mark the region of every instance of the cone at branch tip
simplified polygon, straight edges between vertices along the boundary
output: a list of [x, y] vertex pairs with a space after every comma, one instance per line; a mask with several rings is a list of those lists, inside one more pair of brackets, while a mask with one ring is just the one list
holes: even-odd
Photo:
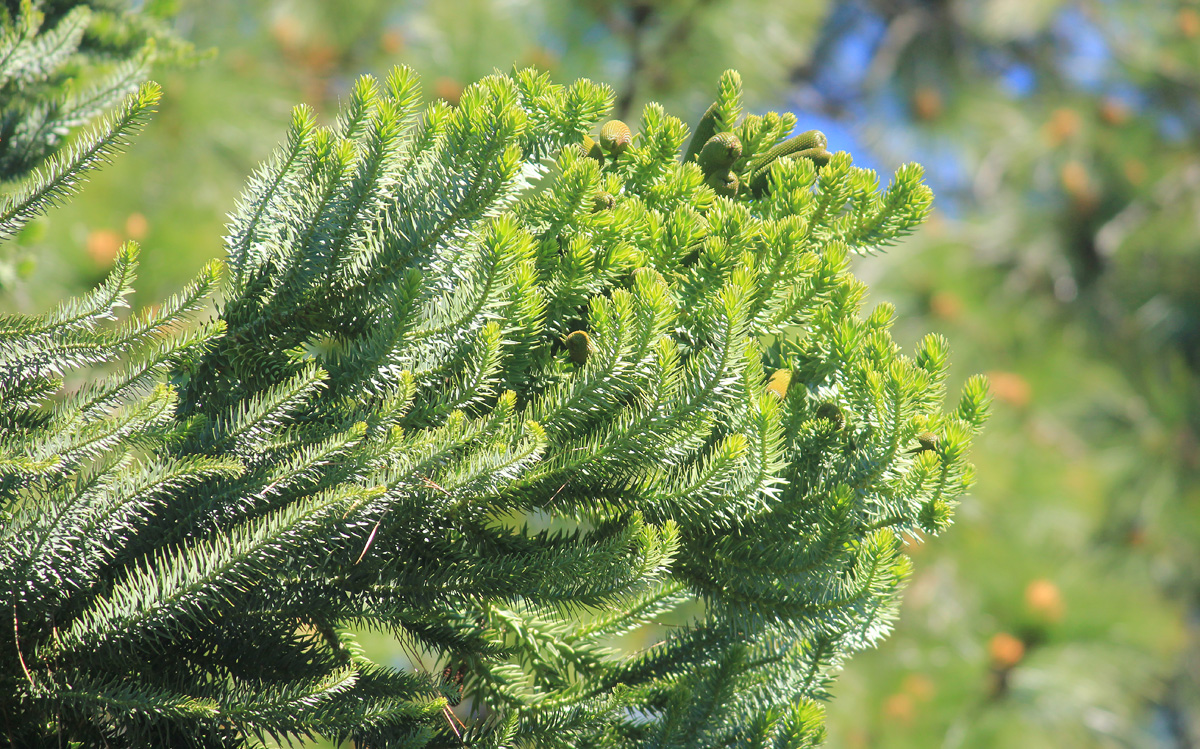
[[590, 355], [595, 351], [595, 347], [586, 331], [580, 330], [573, 332], [564, 338], [563, 342], [568, 352], [568, 356], [572, 363], [578, 366], [583, 366], [587, 361]]
[[792, 137], [755, 156], [751, 161], [750, 168], [752, 172], [768, 167], [773, 161], [784, 156], [795, 153], [814, 149], [825, 150], [829, 144], [826, 137], [820, 130], [809, 130]]
[[824, 419], [832, 423], [837, 429], [841, 429], [845, 423], [845, 418], [840, 408], [835, 404], [831, 402], [824, 402], [817, 408], [815, 416], [818, 419]]
[[605, 191], [600, 191], [593, 197], [592, 212], [595, 213], [613, 209], [615, 205], [615, 199], [613, 195]]
[[920, 453], [933, 450], [935, 449], [938, 441], [936, 435], [928, 431], [918, 434], [917, 439], [919, 446], [909, 450], [906, 454]]
[[734, 133], [727, 132], [714, 135], [706, 142], [699, 155], [697, 161], [706, 177], [726, 171], [740, 158], [743, 149], [740, 141]]
[[600, 131], [599, 138], [600, 145], [605, 153], [616, 158], [628, 148], [632, 141], [632, 134], [629, 127], [622, 120], [610, 120], [603, 125]]

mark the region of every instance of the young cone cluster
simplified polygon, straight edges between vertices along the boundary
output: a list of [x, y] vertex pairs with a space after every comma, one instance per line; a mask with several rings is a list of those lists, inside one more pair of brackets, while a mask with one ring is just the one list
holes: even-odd
[[[842, 659], [886, 633], [908, 565], [901, 534], [940, 531], [971, 476], [964, 454], [986, 411], [985, 383], [972, 377], [953, 413], [941, 413], [948, 352], [941, 337], [928, 336], [910, 358], [891, 341], [887, 305], [860, 319], [863, 285], [846, 269], [850, 253], [870, 251], [910, 231], [925, 215], [931, 198], [916, 166], [902, 167], [887, 190], [840, 152], [819, 170], [811, 158], [762, 160], [795, 127], [791, 115], [740, 116], [738, 76], [724, 75], [709, 137], [734, 132], [742, 151], [724, 170], [742, 179], [767, 169], [765, 188], [718, 195], [695, 160], [680, 160], [688, 128], [650, 104], [637, 130], [607, 124], [584, 140], [612, 103], [611, 90], [584, 80], [565, 88], [530, 70], [485, 79], [466, 89], [456, 107], [436, 102], [419, 114], [416, 76], [401, 68], [381, 82], [363, 77], [331, 128], [297, 109], [285, 144], [252, 180], [229, 225], [226, 290], [217, 321], [188, 335], [160, 333], [213, 283], [211, 272], [173, 304], [102, 339], [93, 328], [127, 289], [131, 252], [95, 296], [39, 318], [0, 319], [0, 378], [7, 426], [0, 447], [0, 617], [11, 618], [15, 644], [0, 651], [0, 733], [17, 746], [64, 740], [113, 745], [238, 746], [270, 738], [322, 735], [364, 746], [807, 747], [822, 739], [821, 698]], [[135, 349], [149, 347], [125, 371], [48, 408], [60, 372]], [[405, 671], [369, 662], [350, 632], [361, 627], [394, 632], [420, 665]], [[617, 639], [669, 614], [687, 622], [644, 651], [622, 652]], [[168, 384], [151, 384], [157, 366], [171, 366]]]

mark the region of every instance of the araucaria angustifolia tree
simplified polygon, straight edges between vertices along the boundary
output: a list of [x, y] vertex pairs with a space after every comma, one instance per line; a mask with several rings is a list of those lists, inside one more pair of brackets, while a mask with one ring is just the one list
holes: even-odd
[[[585, 79], [565, 88], [530, 70], [487, 78], [467, 88], [456, 107], [438, 101], [419, 114], [416, 76], [399, 68], [382, 81], [359, 79], [336, 123], [318, 127], [310, 110], [297, 108], [284, 145], [252, 179], [229, 224], [227, 259], [159, 309], [109, 326], [132, 284], [136, 250], [127, 245], [101, 288], [42, 315], [0, 318], [0, 632], [0, 736], [12, 746], [237, 746], [320, 735], [366, 747], [807, 747], [821, 742], [825, 691], [843, 659], [886, 634], [908, 566], [902, 536], [941, 531], [971, 476], [964, 454], [986, 411], [986, 383], [971, 377], [955, 410], [943, 414], [947, 343], [930, 335], [907, 357], [890, 339], [891, 307], [859, 315], [865, 288], [847, 269], [851, 254], [873, 251], [912, 230], [932, 200], [916, 166], [904, 166], [886, 188], [814, 132], [791, 137], [792, 115], [741, 116], [739, 76], [728, 72], [696, 133], [652, 104], [635, 131], [605, 117], [613, 92]], [[391, 631], [414, 656], [411, 670], [380, 666], [363, 655], [354, 630]], [[669, 614], [685, 621], [643, 652], [621, 651], [618, 639]], [[153, 104], [147, 86], [100, 133], [117, 138]], [[21, 190], [3, 208], [9, 222], [28, 218], [42, 192]], [[217, 319], [184, 325], [221, 281]], [[64, 393], [63, 374], [104, 363], [107, 371]]]

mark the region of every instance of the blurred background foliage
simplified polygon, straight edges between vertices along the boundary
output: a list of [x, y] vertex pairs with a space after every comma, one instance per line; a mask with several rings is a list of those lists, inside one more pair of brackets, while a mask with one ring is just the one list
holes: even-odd
[[[4, 306], [37, 311], [98, 281], [127, 237], [144, 244], [138, 302], [153, 305], [222, 251], [223, 222], [247, 176], [280, 140], [292, 104], [305, 100], [329, 119], [356, 76], [404, 62], [421, 72], [427, 96], [455, 100], [464, 84], [496, 69], [535, 64], [563, 82], [583, 75], [614, 85], [619, 115], [633, 120], [651, 98], [694, 122], [713, 97], [717, 74], [729, 66], [742, 71], [751, 108], [790, 108], [803, 128], [824, 128], [831, 144], [887, 175], [904, 160], [925, 163], [938, 198], [934, 217], [916, 237], [857, 266], [876, 300], [898, 304], [901, 342], [933, 329], [951, 339], [958, 378], [980, 370], [992, 377], [996, 413], [975, 450], [979, 484], [944, 537], [910, 543], [917, 567], [895, 634], [879, 649], [851, 661], [828, 708], [832, 747], [1200, 747], [1200, 235], [1200, 3], [1175, 0], [539, 0], [195, 0], [172, 16], [177, 34], [211, 56], [154, 70], [166, 93], [160, 113], [131, 151], [97, 176], [80, 197], [35, 224], [0, 254]], [[386, 658], [392, 640], [380, 634], [375, 655]]]

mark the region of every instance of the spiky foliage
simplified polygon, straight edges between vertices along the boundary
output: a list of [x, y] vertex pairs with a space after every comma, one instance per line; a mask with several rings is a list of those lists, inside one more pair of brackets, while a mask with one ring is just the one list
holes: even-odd
[[163, 2], [151, 3], [147, 13], [128, 13], [125, 0], [99, 0], [91, 2], [40, 0], [7, 0], [0, 8], [0, 183], [22, 180], [67, 142], [69, 133], [112, 109], [145, 80], [151, 60], [164, 47], [175, 55], [183, 54], [187, 46], [169, 36], [157, 18], [167, 12]]
[[[158, 87], [145, 82], [151, 63], [168, 58], [178, 62], [191, 57], [190, 46], [170, 35], [161, 19], [172, 10], [164, 0], [142, 3], [141, 13], [129, 12], [130, 0], [8, 0], [0, 5], [0, 183], [8, 188], [0, 209], [0, 240], [11, 239], [28, 221], [76, 191], [85, 173], [105, 161], [144, 123], [145, 115], [158, 98]], [[45, 227], [33, 226], [14, 244], [0, 250], [0, 287], [9, 287], [19, 277], [29, 276], [35, 268], [30, 246]]]
[[0, 240], [12, 237], [31, 220], [78, 190], [89, 172], [105, 162], [128, 143], [128, 139], [142, 128], [162, 95], [157, 84], [150, 82], [142, 85], [123, 101], [115, 113], [103, 117], [95, 127], [75, 140], [69, 148], [52, 155], [40, 169], [18, 189], [4, 197], [0, 205]]
[[[822, 737], [820, 700], [841, 660], [885, 634], [908, 566], [902, 534], [940, 531], [971, 476], [963, 455], [986, 410], [985, 383], [970, 379], [956, 411], [940, 413], [948, 360], [944, 340], [931, 335], [908, 357], [889, 338], [890, 308], [859, 318], [864, 287], [847, 269], [847, 258], [911, 231], [931, 201], [916, 166], [903, 168], [886, 190], [841, 152], [820, 170], [812, 159], [760, 160], [795, 124], [776, 113], [735, 123], [737, 75], [726, 74], [714, 135], [734, 127], [744, 150], [727, 172], [770, 169], [763, 192], [717, 196], [698, 164], [679, 159], [688, 128], [651, 104], [627, 147], [590, 159], [577, 145], [611, 105], [611, 90], [584, 80], [564, 88], [531, 71], [488, 78], [466, 89], [456, 108], [437, 102], [417, 117], [417, 79], [403, 68], [382, 81], [360, 79], [336, 124], [320, 128], [306, 109], [296, 110], [285, 145], [254, 177], [230, 224], [228, 284], [219, 319], [183, 353], [172, 343], [172, 386], [151, 391], [165, 419], [127, 428], [116, 414], [101, 423], [121, 433], [74, 459], [59, 425], [75, 405], [28, 411], [54, 389], [50, 374], [76, 362], [77, 304], [42, 320], [12, 319], [15, 365], [3, 382], [31, 392], [13, 418], [35, 423], [4, 443], [16, 479], [5, 485], [0, 560], [17, 648], [0, 649], [0, 710], [13, 744], [74, 740], [122, 745], [235, 746], [265, 738], [323, 735], [367, 746], [813, 746]], [[368, 662], [349, 629], [393, 631], [424, 666], [408, 672]], [[623, 654], [615, 640], [670, 613], [688, 622], [647, 651]], [[70, 351], [44, 364], [45, 339]], [[470, 705], [462, 727], [448, 705]], [[194, 293], [159, 314], [189, 306]]]

